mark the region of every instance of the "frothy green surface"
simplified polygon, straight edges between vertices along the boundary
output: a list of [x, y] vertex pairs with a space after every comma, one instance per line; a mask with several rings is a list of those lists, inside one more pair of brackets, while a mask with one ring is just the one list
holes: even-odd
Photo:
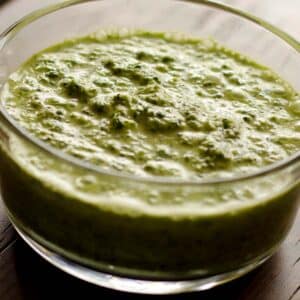
[[117, 34], [100, 37], [85, 37], [62, 43], [37, 54], [11, 75], [3, 90], [1, 98], [10, 114], [24, 127], [43, 141], [74, 156], [104, 168], [145, 176], [173, 176], [187, 179], [229, 176], [252, 171], [289, 156], [300, 148], [300, 99], [298, 94], [272, 71], [210, 40], [182, 39], [159, 33], [136, 32], [122, 35]]

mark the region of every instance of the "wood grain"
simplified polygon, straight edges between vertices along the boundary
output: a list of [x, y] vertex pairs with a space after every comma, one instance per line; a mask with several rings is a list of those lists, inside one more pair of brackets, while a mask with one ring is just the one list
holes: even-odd
[[[5, 215], [3, 205], [0, 200], [0, 300], [14, 300], [75, 299], [113, 299], [118, 296], [127, 299], [149, 299], [154, 297], [148, 296], [141, 296], [116, 292], [96, 287], [76, 279], [59, 271], [44, 261], [19, 239], [16, 236]], [[278, 253], [270, 260], [261, 267], [245, 277], [231, 283], [208, 292], [194, 293], [182, 296], [155, 297], [159, 299], [218, 300], [300, 300], [300, 213], [291, 232]], [[227, 0], [226, 2], [240, 7], [264, 18], [286, 30], [300, 40], [300, 22], [299, 18], [300, 0], [289, 0], [285, 1], [277, 0], [255, 0], [251, 1], [245, 0]], [[41, 6], [57, 2], [53, 0], [16, 0], [0, 1], [0, 31], [26, 13]]]

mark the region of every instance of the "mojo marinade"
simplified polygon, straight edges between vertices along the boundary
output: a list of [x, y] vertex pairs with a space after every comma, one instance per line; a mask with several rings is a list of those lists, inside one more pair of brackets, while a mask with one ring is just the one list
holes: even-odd
[[[36, 54], [10, 76], [1, 93], [1, 100], [9, 114], [31, 134], [55, 148], [105, 170], [143, 177], [170, 176], [179, 180], [193, 180], [232, 176], [248, 173], [285, 158], [299, 150], [300, 143], [299, 124], [300, 104], [299, 96], [287, 83], [271, 70], [213, 41], [174, 36], [169, 34], [136, 31], [123, 34], [108, 34], [101, 37], [89, 36], [64, 42]], [[12, 178], [20, 183], [7, 194], [7, 206], [24, 224], [36, 233], [74, 256], [84, 257], [93, 265], [95, 261], [113, 264], [122, 267], [156, 271], [171, 270], [183, 271], [200, 268], [212, 273], [238, 267], [244, 262], [260, 255], [280, 241], [288, 227], [294, 201], [286, 201], [290, 194], [280, 194], [272, 198], [246, 187], [232, 187], [231, 191], [215, 191], [213, 195], [190, 195], [188, 191], [178, 191], [175, 195], [131, 187], [124, 188], [113, 183], [107, 184], [92, 176], [82, 176], [27, 149], [24, 145], [12, 146], [12, 156], [2, 160], [2, 166], [7, 169], [6, 181]], [[259, 195], [266, 200], [258, 202], [253, 200]]]

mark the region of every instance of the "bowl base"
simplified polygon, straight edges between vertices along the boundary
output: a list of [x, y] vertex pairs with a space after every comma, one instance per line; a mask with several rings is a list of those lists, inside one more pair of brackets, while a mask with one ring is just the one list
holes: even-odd
[[61, 255], [56, 253], [30, 238], [21, 228], [13, 224], [15, 229], [24, 241], [37, 253], [47, 261], [59, 269], [75, 277], [90, 283], [103, 287], [120, 291], [133, 293], [158, 295], [169, 294], [176, 294], [197, 291], [204, 291], [223, 284], [238, 278], [253, 270], [266, 261], [272, 254], [263, 257], [240, 269], [212, 276], [199, 278], [188, 280], [179, 280], [165, 281], [142, 279], [128, 278], [116, 275], [105, 273], [79, 264]]

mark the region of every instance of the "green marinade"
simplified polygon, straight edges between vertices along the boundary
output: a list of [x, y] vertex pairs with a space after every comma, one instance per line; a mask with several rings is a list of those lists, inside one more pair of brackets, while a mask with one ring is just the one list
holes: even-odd
[[3, 99], [7, 110], [21, 125], [43, 141], [67, 153], [105, 169], [110, 169], [142, 176], [171, 176], [188, 179], [229, 176], [239, 173], [246, 173], [283, 159], [300, 148], [299, 95], [285, 82], [268, 68], [262, 66], [210, 40], [176, 39], [163, 34], [141, 32], [124, 35], [117, 34], [101, 38], [85, 37], [62, 43], [37, 54], [12, 75], [4, 89], [5, 93]]
[[[300, 149], [300, 98], [290, 85], [269, 69], [236, 52], [225, 48], [210, 39], [204, 40], [166, 33], [134, 32], [93, 35], [64, 42], [36, 54], [10, 76], [0, 95], [3, 106], [14, 119], [31, 134], [55, 148], [92, 164], [102, 170], [112, 170], [141, 177], [170, 176], [179, 180], [198, 180], [233, 176], [252, 172], [289, 156]], [[2, 194], [12, 218], [32, 237], [71, 258], [108, 272], [169, 278], [192, 276], [206, 276], [240, 268], [272, 253], [286, 234], [298, 208], [297, 189], [282, 190], [281, 186], [290, 176], [276, 175], [239, 184], [217, 185], [211, 188], [192, 186], [166, 186], [129, 181], [104, 175], [97, 175], [72, 167], [48, 156], [12, 136], [8, 136], [9, 150], [1, 149], [0, 165], [6, 172], [1, 184]]]

